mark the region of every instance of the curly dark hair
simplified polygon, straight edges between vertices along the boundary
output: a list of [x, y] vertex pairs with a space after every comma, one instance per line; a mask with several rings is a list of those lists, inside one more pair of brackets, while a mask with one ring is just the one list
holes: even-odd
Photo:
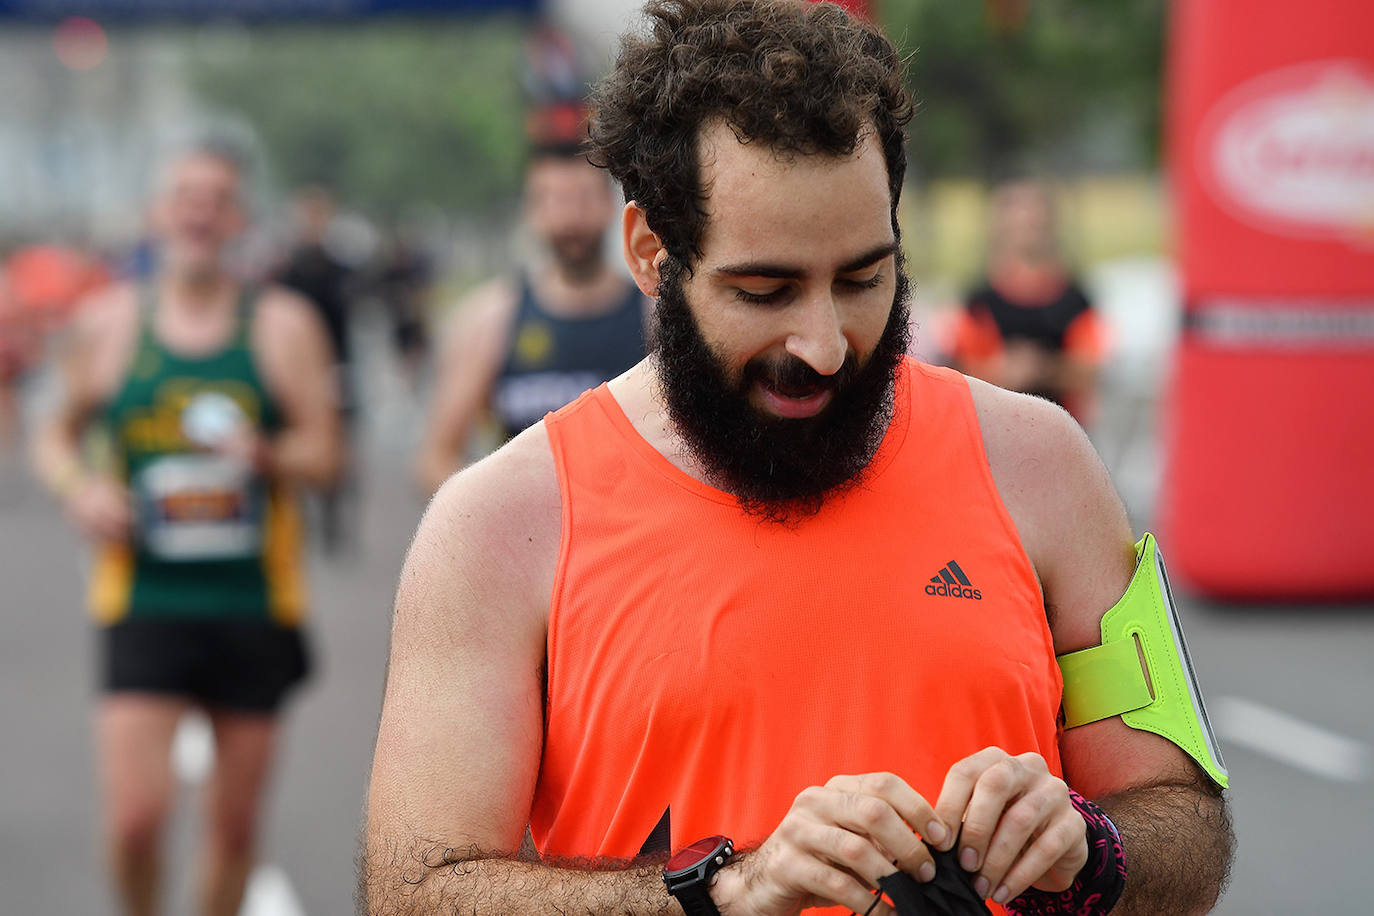
[[871, 129], [877, 135], [886, 159], [895, 232], [897, 203], [906, 166], [903, 129], [913, 115], [913, 105], [904, 84], [904, 61], [876, 26], [856, 20], [837, 5], [786, 0], [648, 0], [648, 33], [624, 36], [614, 70], [595, 88], [589, 133], [591, 162], [608, 169], [645, 213], [648, 224], [671, 256], [688, 266], [700, 252], [706, 192], [700, 172], [697, 141], [704, 124], [717, 120], [727, 123], [741, 142], [761, 142], [780, 155], [851, 155]]

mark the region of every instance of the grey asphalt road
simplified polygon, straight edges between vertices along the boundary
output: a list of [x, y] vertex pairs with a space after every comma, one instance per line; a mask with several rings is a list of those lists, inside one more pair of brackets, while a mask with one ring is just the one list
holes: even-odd
[[[1228, 751], [1239, 851], [1229, 892], [1216, 912], [1226, 914], [1284, 914], [1374, 911], [1362, 863], [1374, 845], [1374, 790], [1368, 752], [1374, 741], [1374, 663], [1374, 607], [1223, 607], [1192, 601], [1187, 615], [1191, 647]], [[93, 682], [93, 635], [81, 608], [85, 552], [46, 499], [11, 466], [0, 470], [0, 821], [0, 914], [75, 916], [112, 914], [95, 839], [96, 813], [89, 727]], [[421, 508], [405, 481], [405, 459], [415, 416], [403, 388], [390, 384], [388, 419], [369, 428], [366, 446], [365, 485], [355, 548], [339, 559], [312, 559], [318, 676], [291, 709], [266, 832], [264, 859], [285, 874], [291, 892], [252, 916], [317, 916], [352, 913], [356, 835], [380, 700], [392, 593], [404, 550]], [[172, 913], [189, 912], [195, 796], [187, 789], [169, 844]]]

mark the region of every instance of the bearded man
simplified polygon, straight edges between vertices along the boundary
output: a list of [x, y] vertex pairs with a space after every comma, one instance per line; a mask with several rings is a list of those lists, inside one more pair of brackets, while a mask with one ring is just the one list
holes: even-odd
[[[905, 914], [928, 887], [965, 887], [975, 906], [1018, 912], [1204, 912], [1218, 896], [1230, 858], [1230, 828], [1210, 757], [1129, 723], [1077, 684], [1095, 678], [1057, 655], [1106, 648], [1103, 623], [1144, 581], [1122, 504], [1084, 434], [1060, 408], [906, 358], [907, 287], [895, 214], [905, 166], [902, 131], [912, 112], [898, 53], [880, 33], [831, 5], [778, 0], [652, 0], [647, 34], [630, 37], [597, 94], [591, 153], [626, 189], [622, 242], [632, 277], [657, 303], [656, 351], [646, 361], [553, 414], [441, 488], [420, 527], [400, 581], [386, 694], [371, 781], [360, 896], [367, 913], [793, 914], [814, 908]], [[1157, 712], [1149, 695], [1125, 716]]]

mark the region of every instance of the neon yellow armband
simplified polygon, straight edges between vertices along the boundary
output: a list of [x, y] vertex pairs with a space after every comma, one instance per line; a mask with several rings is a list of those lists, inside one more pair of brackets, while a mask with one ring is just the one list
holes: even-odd
[[1147, 533], [1136, 545], [1138, 565], [1124, 596], [1101, 617], [1101, 645], [1057, 657], [1064, 680], [1063, 702], [1066, 727], [1070, 728], [1118, 715], [1132, 728], [1157, 733], [1183, 748], [1222, 789], [1228, 786], [1228, 774], [1204, 705], [1162, 559], [1153, 536]]

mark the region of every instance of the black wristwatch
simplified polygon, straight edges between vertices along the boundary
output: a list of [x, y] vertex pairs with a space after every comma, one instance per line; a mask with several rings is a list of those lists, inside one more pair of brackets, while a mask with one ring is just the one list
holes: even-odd
[[678, 902], [687, 916], [721, 916], [708, 891], [713, 876], [730, 861], [734, 854], [733, 840], [722, 836], [710, 836], [697, 841], [683, 848], [671, 857], [664, 869], [663, 878], [668, 891]]

